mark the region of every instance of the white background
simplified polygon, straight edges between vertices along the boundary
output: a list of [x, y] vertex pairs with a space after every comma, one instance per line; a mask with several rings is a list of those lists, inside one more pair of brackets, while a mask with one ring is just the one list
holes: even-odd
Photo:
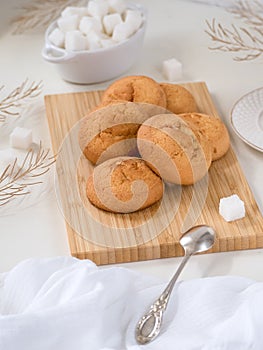
[[[205, 21], [214, 18], [227, 25], [242, 23], [222, 8], [180, 0], [172, 0], [158, 1], [142, 0], [137, 2], [147, 7], [149, 12], [149, 21], [143, 49], [140, 60], [126, 74], [142, 74], [150, 76], [159, 81], [164, 81], [160, 71], [162, 61], [174, 57], [182, 62], [184, 71], [183, 81], [206, 81], [211, 94], [220, 114], [228, 127], [231, 137], [231, 142], [262, 213], [263, 207], [262, 179], [263, 169], [263, 154], [251, 148], [238, 139], [231, 129], [229, 121], [232, 105], [243, 95], [263, 85], [263, 64], [262, 59], [243, 63], [234, 61], [231, 54], [208, 50], [211, 42], [204, 31], [206, 27]], [[51, 193], [40, 202], [28, 208], [17, 206], [13, 214], [0, 217], [0, 271], [8, 270], [21, 260], [31, 257], [46, 257], [70, 254], [67, 242], [66, 230], [63, 216], [59, 209], [51, 183]], [[13, 10], [5, 8], [7, 4], [2, 1], [1, 5], [0, 50], [0, 79], [7, 92], [16, 87], [26, 78], [36, 81], [42, 80], [44, 85], [43, 93], [37, 103], [36, 114], [37, 123], [33, 121], [35, 133], [48, 145], [50, 144], [48, 129], [43, 106], [43, 95], [67, 92], [104, 89], [109, 83], [85, 86], [73, 85], [62, 81], [58, 75], [54, 65], [44, 62], [41, 56], [41, 50], [44, 44], [44, 35], [35, 33], [15, 36], [11, 34], [11, 29], [6, 20], [14, 14]], [[213, 254], [193, 257], [186, 268], [183, 279], [207, 276], [236, 274], [263, 280], [263, 272], [257, 267], [261, 266], [263, 257], [262, 249], [254, 250]], [[144, 262], [124, 264], [125, 267], [160, 276], [164, 279], [169, 278], [181, 259], [174, 258]], [[0, 128], [2, 149], [7, 147], [3, 132]], [[8, 2], [10, 9], [14, 3], [18, 7], [18, 1]]]

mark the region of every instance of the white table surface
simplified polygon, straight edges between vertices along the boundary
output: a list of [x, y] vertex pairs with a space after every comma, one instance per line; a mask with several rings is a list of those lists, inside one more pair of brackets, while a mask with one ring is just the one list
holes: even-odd
[[[142, 54], [140, 60], [126, 74], [141, 74], [148, 75], [159, 81], [164, 81], [160, 71], [162, 61], [174, 57], [182, 62], [184, 71], [183, 81], [206, 81], [214, 101], [231, 134], [231, 143], [262, 213], [263, 207], [262, 177], [263, 171], [263, 154], [249, 147], [235, 135], [230, 126], [230, 111], [235, 101], [248, 92], [262, 86], [263, 82], [263, 62], [259, 60], [240, 63], [233, 60], [231, 54], [208, 50], [212, 42], [204, 32], [206, 19], [210, 20], [214, 17], [226, 24], [241, 23], [222, 8], [180, 0], [165, 0], [161, 1], [139, 0], [149, 11], [149, 21]], [[28, 208], [17, 207], [15, 214], [0, 217], [0, 272], [8, 270], [24, 259], [32, 257], [50, 257], [70, 254], [64, 220], [57, 203], [54, 192], [35, 205]], [[105, 88], [109, 83], [79, 86], [67, 83], [61, 80], [53, 65], [44, 61], [40, 54], [44, 42], [43, 34], [28, 34], [15, 36], [11, 34], [11, 27], [6, 25], [8, 18], [14, 13], [1, 4], [1, 14], [3, 18], [0, 35], [0, 83], [9, 91], [17, 86], [26, 78], [36, 81], [42, 80], [44, 84], [42, 98], [38, 101], [41, 112], [38, 132], [48, 147], [50, 143], [48, 128], [43, 107], [43, 94], [51, 94], [101, 89]], [[263, 249], [212, 254], [192, 257], [181, 278], [185, 279], [219, 275], [241, 275], [263, 281], [262, 263], [263, 259]], [[144, 262], [121, 264], [127, 268], [159, 276], [165, 280], [169, 278], [182, 258], [171, 258]], [[12, 1], [18, 6], [18, 1]], [[6, 147], [2, 142], [1, 147]]]

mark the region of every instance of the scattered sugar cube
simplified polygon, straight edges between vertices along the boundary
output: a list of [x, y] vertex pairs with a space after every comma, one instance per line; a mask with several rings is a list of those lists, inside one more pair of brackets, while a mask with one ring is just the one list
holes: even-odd
[[75, 31], [70, 31], [66, 32], [65, 37], [65, 49], [69, 51], [78, 51], [85, 50], [86, 48], [86, 39], [84, 35], [79, 31], [77, 30], [73, 30]]
[[0, 150], [0, 175], [2, 174], [7, 167], [9, 164], [10, 166], [10, 167], [14, 164], [16, 157], [14, 154], [12, 149], [3, 149], [5, 150]]
[[129, 23], [125, 23], [123, 22], [118, 24], [114, 27], [114, 28], [112, 36], [112, 39], [117, 42], [120, 42], [125, 40], [132, 34], [133, 30], [133, 29]]
[[77, 30], [79, 25], [79, 16], [77, 15], [74, 15], [70, 16], [63, 18], [62, 17], [57, 20], [57, 24], [60, 29], [64, 32], [73, 31], [73, 30]]
[[129, 23], [132, 28], [133, 28], [133, 32], [132, 33], [136, 32], [138, 30], [142, 23], [142, 19], [143, 20], [141, 12], [137, 10], [127, 10], [125, 14], [125, 23]]
[[10, 143], [12, 147], [16, 148], [25, 149], [25, 150], [29, 149], [29, 148], [32, 143], [32, 130], [30, 129], [20, 127], [16, 127], [12, 132], [10, 135]]
[[181, 63], [177, 60], [175, 58], [171, 58], [171, 59], [163, 61], [162, 68], [162, 73], [165, 79], [166, 79], [169, 81], [173, 81], [178, 80], [182, 78], [182, 63]]
[[91, 16], [97, 17], [101, 17], [106, 16], [109, 10], [109, 5], [107, 1], [103, 0], [90, 0], [87, 5], [88, 11]]
[[91, 30], [99, 32], [103, 30], [103, 27], [100, 19], [98, 18], [88, 16], [84, 16], [80, 21], [79, 27], [80, 31], [84, 34], [88, 34]]
[[228, 197], [225, 197], [220, 199], [219, 208], [219, 212], [222, 217], [228, 222], [236, 220], [245, 217], [245, 207], [244, 202], [240, 199], [238, 195], [235, 194]]
[[108, 0], [109, 6], [109, 12], [112, 13], [117, 13], [122, 14], [126, 9], [126, 4], [124, 0]]
[[50, 33], [49, 38], [50, 42], [56, 46], [59, 47], [63, 48], [64, 46], [65, 36], [64, 32], [59, 29], [60, 28], [56, 28]]
[[121, 15], [118, 13], [112, 13], [114, 14], [110, 14], [103, 17], [103, 23], [105, 31], [108, 35], [112, 35], [114, 28], [117, 24], [121, 23], [122, 21]]
[[61, 16], [62, 17], [64, 18], [69, 17], [73, 15], [83, 16], [87, 16], [88, 15], [88, 11], [87, 7], [74, 7], [68, 6], [62, 11]]

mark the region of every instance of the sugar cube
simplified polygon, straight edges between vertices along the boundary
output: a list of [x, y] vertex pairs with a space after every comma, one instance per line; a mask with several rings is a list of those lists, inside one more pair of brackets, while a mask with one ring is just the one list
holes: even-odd
[[125, 40], [132, 34], [133, 30], [133, 29], [129, 23], [125, 23], [123, 22], [118, 24], [114, 27], [114, 28], [112, 36], [112, 39], [117, 42], [120, 42]]
[[136, 32], [141, 25], [143, 18], [142, 13], [136, 9], [129, 9], [125, 0], [89, 0], [86, 7], [80, 7], [68, 6], [61, 12], [61, 16], [57, 21], [57, 27], [49, 35], [49, 39], [52, 44], [58, 47], [63, 48], [68, 51], [76, 51], [91, 50], [101, 48], [106, 48], [129, 38], [132, 34]]
[[107, 48], [112, 46], [116, 44], [112, 39], [102, 39], [101, 38], [100, 43], [103, 48]]
[[88, 16], [84, 16], [80, 21], [79, 27], [80, 31], [84, 34], [88, 34], [91, 30], [99, 32], [102, 31], [103, 27], [100, 18], [97, 18]]
[[238, 195], [234, 194], [228, 197], [221, 198], [219, 204], [219, 212], [222, 217], [228, 222], [236, 220], [245, 217], [245, 207], [244, 202], [240, 199]]
[[108, 0], [109, 6], [109, 12], [112, 13], [117, 13], [122, 14], [125, 10], [127, 6], [124, 0]]
[[70, 16], [62, 18], [61, 16], [57, 21], [57, 24], [59, 28], [60, 29], [64, 32], [72, 31], [77, 29], [79, 25], [79, 16], [75, 14], [75, 15]]
[[4, 172], [8, 165], [10, 166], [9, 170], [11, 170], [11, 168], [13, 165], [15, 161], [16, 157], [13, 152], [13, 150], [9, 149], [3, 149], [5, 150], [0, 150], [0, 175]]
[[62, 11], [61, 16], [62, 17], [64, 18], [69, 17], [73, 15], [86, 16], [88, 15], [88, 11], [87, 7], [76, 7], [68, 6]]
[[87, 41], [87, 49], [90, 50], [96, 50], [102, 47], [101, 41], [92, 40], [88, 40], [90, 41]]
[[90, 0], [87, 5], [88, 11], [91, 16], [98, 17], [102, 17], [106, 15], [107, 15], [109, 9], [109, 5], [107, 1], [103, 0]]
[[88, 49], [91, 50], [95, 50], [102, 47], [101, 42], [102, 39], [106, 39], [105, 38], [103, 34], [104, 33], [98, 33], [94, 31], [90, 31], [87, 35], [86, 38], [86, 44]]
[[133, 28], [132, 33], [136, 32], [139, 28], [141, 25], [143, 19], [142, 18], [141, 12], [137, 10], [127, 10], [125, 14], [125, 23], [129, 23], [132, 28]]
[[165, 79], [166, 79], [169, 81], [173, 81], [178, 80], [182, 78], [182, 63], [175, 59], [176, 58], [173, 58], [163, 61], [162, 68], [162, 73]]
[[105, 34], [106, 33], [99, 32], [92, 30], [87, 34], [86, 38], [87, 37], [89, 39], [93, 39], [98, 41], [102, 39], [107, 39], [110, 37]]
[[65, 36], [64, 32], [59, 29], [60, 28], [56, 28], [50, 33], [49, 38], [50, 42], [56, 46], [59, 47], [63, 48], [64, 46]]
[[29, 149], [29, 148], [32, 143], [32, 130], [30, 129], [20, 127], [16, 127], [12, 132], [10, 135], [10, 143], [12, 147], [16, 148], [25, 149], [25, 150]]
[[121, 23], [122, 21], [121, 15], [118, 13], [112, 13], [114, 14], [110, 14], [103, 17], [103, 23], [105, 31], [108, 35], [112, 35], [114, 28], [117, 24]]
[[86, 48], [86, 39], [84, 35], [79, 31], [77, 30], [73, 30], [75, 31], [70, 31], [66, 32], [65, 37], [65, 49], [69, 51], [78, 51], [85, 50]]

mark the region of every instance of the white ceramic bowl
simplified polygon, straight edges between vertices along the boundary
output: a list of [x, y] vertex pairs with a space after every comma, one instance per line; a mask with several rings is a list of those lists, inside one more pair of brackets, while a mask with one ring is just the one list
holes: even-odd
[[45, 34], [45, 45], [42, 51], [42, 57], [47, 61], [55, 64], [60, 75], [65, 81], [81, 84], [87, 84], [96, 83], [112, 79], [120, 75], [129, 69], [136, 61], [141, 51], [146, 27], [146, 12], [145, 8], [137, 4], [131, 4], [127, 7], [131, 9], [136, 9], [142, 12], [143, 16], [143, 22], [140, 28], [131, 37], [126, 40], [108, 48], [102, 48], [90, 51], [86, 50], [85, 51], [69, 52], [64, 49], [59, 48], [52, 44], [48, 39], [49, 35], [57, 26], [56, 21], [51, 23]]

